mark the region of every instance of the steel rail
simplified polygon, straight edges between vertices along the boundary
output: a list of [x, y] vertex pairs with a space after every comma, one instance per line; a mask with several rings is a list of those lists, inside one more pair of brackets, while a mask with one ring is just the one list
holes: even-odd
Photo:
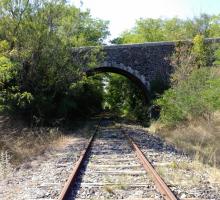
[[129, 136], [123, 129], [122, 131], [128, 140], [130, 144], [135, 152], [138, 158], [147, 172], [150, 174], [158, 190], [161, 194], [165, 200], [177, 200], [176, 196], [173, 193], [164, 181], [159, 175], [149, 161], [145, 156], [138, 146], [135, 144], [134, 140], [130, 137]]
[[97, 132], [99, 125], [97, 125], [96, 129], [92, 136], [90, 138], [84, 150], [82, 151], [78, 160], [74, 166], [71, 173], [66, 182], [61, 192], [59, 198], [58, 196], [58, 200], [66, 200], [70, 191], [72, 185], [76, 179], [78, 175], [80, 169], [83, 163], [90, 148]]

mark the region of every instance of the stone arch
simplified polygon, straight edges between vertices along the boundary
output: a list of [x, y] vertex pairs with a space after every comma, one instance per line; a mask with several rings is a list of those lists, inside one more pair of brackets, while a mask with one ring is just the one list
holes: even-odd
[[150, 85], [148, 81], [146, 81], [145, 77], [135, 70], [130, 67], [120, 66], [120, 65], [116, 67], [114, 66], [103, 66], [90, 69], [85, 70], [86, 75], [88, 76], [92, 76], [95, 74], [99, 73], [103, 73], [107, 72], [114, 73], [122, 75], [126, 77], [138, 86], [142, 92], [147, 103], [148, 102], [150, 101]]

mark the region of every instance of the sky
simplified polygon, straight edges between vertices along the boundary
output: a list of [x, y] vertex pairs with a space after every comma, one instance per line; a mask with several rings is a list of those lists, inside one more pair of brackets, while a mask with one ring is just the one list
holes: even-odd
[[[201, 13], [214, 14], [220, 14], [220, 0], [70, 0], [73, 4], [84, 9], [89, 9], [93, 17], [102, 19], [110, 21], [109, 28], [111, 34], [110, 39], [116, 38], [118, 36], [124, 31], [130, 29], [134, 26], [136, 20], [140, 18], [170, 18], [174, 17], [185, 18], [191, 18], [200, 15]], [[83, 1], [83, 4], [79, 3]]]

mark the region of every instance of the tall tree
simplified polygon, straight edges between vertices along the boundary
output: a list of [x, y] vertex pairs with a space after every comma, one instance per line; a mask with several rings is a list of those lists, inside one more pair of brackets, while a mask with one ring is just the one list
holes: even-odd
[[[4, 0], [0, 2], [0, 40], [6, 42], [9, 47], [5, 53], [7, 53], [6, 57], [12, 62], [13, 67], [8, 68], [8, 73], [14, 74], [8, 82], [3, 81], [1, 91], [5, 91], [3, 96], [5, 107], [11, 110], [28, 113], [32, 116], [46, 119], [52, 117], [67, 115], [70, 113], [77, 115], [78, 109], [80, 107], [77, 103], [84, 93], [87, 93], [95, 99], [99, 96], [101, 91], [99, 86], [95, 89], [98, 83], [90, 80], [82, 79], [82, 71], [79, 66], [73, 63], [71, 57], [71, 48], [86, 45], [100, 45], [108, 34], [107, 26], [108, 22], [97, 19], [93, 19], [90, 15], [89, 11], [84, 12], [77, 8], [68, 4], [63, 0], [21, 0], [17, 1], [9, 0]], [[91, 112], [90, 107], [95, 107], [89, 104], [84, 114]], [[76, 89], [79, 86], [80, 90]]]

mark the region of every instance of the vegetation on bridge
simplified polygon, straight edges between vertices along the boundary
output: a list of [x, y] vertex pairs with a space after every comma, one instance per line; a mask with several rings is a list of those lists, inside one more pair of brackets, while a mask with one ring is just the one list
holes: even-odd
[[174, 68], [174, 72], [171, 76], [171, 88], [164, 93], [156, 102], [161, 108], [161, 112], [160, 119], [163, 123], [171, 125], [176, 125], [182, 121], [189, 121], [194, 118], [201, 117], [205, 118], [210, 119], [213, 112], [220, 109], [220, 69], [218, 65], [218, 55], [216, 54], [217, 57], [215, 62], [211, 63], [212, 58], [210, 54], [211, 48], [204, 44], [203, 37], [204, 36], [198, 35], [193, 40], [194, 43], [192, 47], [181, 46], [176, 48], [176, 51], [172, 58], [172, 64]]

